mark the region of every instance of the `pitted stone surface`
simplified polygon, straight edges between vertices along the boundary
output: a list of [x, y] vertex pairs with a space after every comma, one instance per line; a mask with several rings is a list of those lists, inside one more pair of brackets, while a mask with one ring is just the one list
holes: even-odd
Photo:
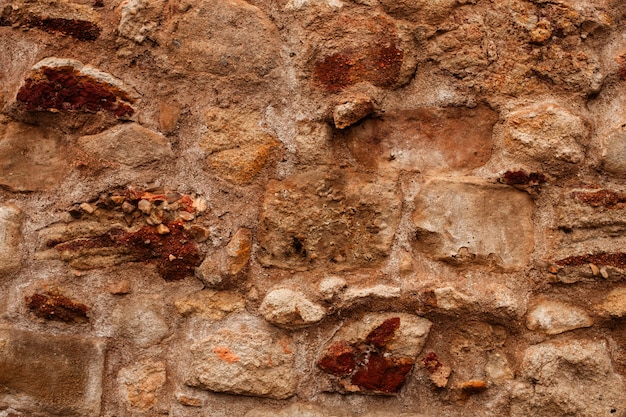
[[297, 380], [294, 368], [295, 348], [289, 337], [278, 332], [257, 319], [247, 315], [239, 315], [217, 325], [210, 336], [194, 342], [191, 346], [194, 361], [188, 366], [189, 373], [186, 383], [191, 386], [207, 389], [211, 391], [281, 399], [288, 398], [296, 393]]

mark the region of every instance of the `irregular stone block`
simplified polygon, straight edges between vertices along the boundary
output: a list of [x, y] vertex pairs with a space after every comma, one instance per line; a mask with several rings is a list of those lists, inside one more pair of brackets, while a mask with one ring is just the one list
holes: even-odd
[[355, 393], [393, 395], [400, 390], [405, 381], [425, 343], [432, 323], [424, 318], [403, 313], [369, 313], [360, 320], [343, 326], [333, 337], [326, 347], [317, 362], [318, 367], [330, 375], [335, 390], [347, 393], [351, 392]]
[[216, 254], [211, 256], [207, 256], [200, 266], [196, 270], [196, 276], [207, 285], [213, 287], [220, 287], [231, 286], [237, 283], [238, 279], [243, 279], [249, 263], [252, 246], [252, 232], [246, 228], [240, 228], [233, 236], [225, 248], [221, 250]]
[[118, 118], [132, 116], [134, 110], [131, 106], [133, 100], [131, 91], [119, 80], [109, 74], [75, 60], [52, 57], [43, 60], [34, 65], [24, 84], [20, 89], [16, 99], [27, 111], [64, 112], [72, 111], [91, 112], [106, 111]]
[[[168, 55], [179, 65], [190, 71], [208, 73], [220, 76], [234, 76], [247, 80], [261, 78], [268, 75], [280, 62], [280, 43], [279, 32], [270, 19], [258, 8], [242, 0], [204, 0], [196, 3], [178, 20], [176, 29], [171, 37], [177, 40], [177, 44], [169, 43]], [[197, 32], [200, 27], [211, 29], [204, 32]]]
[[92, 41], [97, 39], [101, 32], [98, 15], [91, 7], [62, 0], [53, 2], [41, 2], [25, 0], [12, 2], [11, 7], [4, 8], [0, 21], [0, 26], [18, 25], [28, 28], [37, 28], [50, 33], [60, 33], [82, 41]]
[[117, 335], [128, 339], [140, 347], [145, 348], [158, 344], [171, 333], [162, 308], [163, 301], [158, 297], [140, 297], [142, 298], [126, 299], [120, 303], [113, 313], [113, 323], [117, 330]]
[[175, 306], [178, 312], [184, 316], [199, 314], [200, 316], [209, 318], [213, 320], [221, 320], [229, 313], [241, 310], [245, 307], [245, 301], [243, 297], [236, 292], [232, 291], [218, 291], [208, 290], [199, 291], [182, 298], [175, 301]]
[[373, 16], [352, 12], [320, 16], [318, 21], [310, 25], [311, 35], [308, 55], [313, 63], [311, 79], [314, 86], [329, 92], [338, 92], [361, 82], [367, 82], [380, 88], [396, 88], [407, 82], [417, 63], [410, 57], [411, 45], [400, 36], [393, 20], [383, 15]]
[[22, 251], [19, 249], [22, 242], [22, 229], [24, 217], [22, 210], [13, 205], [3, 204], [0, 207], [0, 275], [2, 276], [18, 271], [21, 265]]
[[484, 165], [491, 157], [493, 127], [498, 119], [498, 114], [487, 107], [480, 106], [475, 108], [452, 107], [446, 108], [426, 107], [386, 114], [379, 118], [367, 120], [348, 130], [346, 137], [348, 147], [358, 162], [368, 168], [379, 169], [387, 168], [399, 170], [426, 172], [442, 172], [455, 171], [466, 172]]
[[283, 327], [301, 327], [313, 324], [320, 321], [325, 317], [326, 313], [325, 309], [319, 305], [312, 302], [301, 292], [288, 289], [278, 289], [269, 292], [264, 299], [259, 310], [266, 320], [275, 325]]
[[464, 182], [435, 179], [426, 183], [415, 201], [416, 208], [413, 214], [413, 222], [416, 227], [416, 241], [419, 248], [436, 259], [458, 264], [473, 263], [486, 263], [508, 270], [516, 270], [524, 267], [530, 259], [534, 244], [532, 216], [534, 205], [529, 195], [510, 187], [469, 180]]
[[208, 165], [215, 174], [229, 181], [242, 185], [250, 183], [264, 167], [274, 149], [278, 148], [280, 144], [274, 137], [259, 127], [260, 116], [257, 112], [224, 110], [217, 108], [212, 108], [205, 113], [205, 119], [209, 133], [200, 141], [200, 146], [208, 152], [207, 161]]
[[144, 166], [167, 159], [173, 158], [174, 154], [168, 141], [163, 135], [145, 128], [135, 123], [124, 123], [95, 135], [85, 136], [78, 139], [78, 144], [88, 153], [106, 161], [134, 167]]
[[585, 157], [585, 147], [588, 141], [590, 130], [584, 119], [553, 103], [539, 103], [515, 111], [508, 116], [504, 125], [504, 134], [506, 151], [514, 158], [524, 157], [535, 166], [554, 174], [570, 172], [578, 167]]
[[524, 417], [538, 415], [549, 417], [561, 417], [567, 415], [574, 415], [580, 417], [594, 417], [602, 415], [623, 415], [626, 408], [626, 393], [623, 378], [615, 371], [605, 341], [576, 340], [551, 343], [544, 343], [530, 347], [526, 350], [521, 366], [521, 376], [512, 391], [511, 417]]
[[227, 321], [217, 325], [211, 335], [192, 344], [193, 361], [189, 368], [189, 375], [186, 381], [187, 385], [206, 389], [211, 391], [283, 399], [296, 394], [297, 380], [294, 365], [295, 358], [293, 342], [286, 336], [280, 334], [266, 323], [248, 315], [241, 315], [236, 317], [231, 316]]
[[117, 29], [119, 36], [132, 40], [137, 43], [141, 44], [147, 39], [155, 40], [155, 32], [159, 26], [159, 21], [164, 13], [163, 9], [165, 2], [164, 0], [130, 0], [121, 4], [121, 13], [120, 22]]
[[620, 287], [614, 289], [608, 293], [604, 302], [596, 306], [597, 310], [612, 317], [622, 317], [626, 315], [626, 287]]
[[344, 129], [358, 122], [369, 115], [374, 112], [374, 104], [371, 98], [366, 95], [356, 95], [344, 98], [341, 102], [336, 105], [333, 110], [333, 119], [335, 126], [339, 129]]
[[612, 131], [603, 139], [602, 162], [604, 170], [616, 174], [626, 174], [626, 126], [622, 126]]
[[258, 258], [263, 265], [302, 270], [321, 267], [339, 270], [376, 266], [388, 255], [399, 219], [401, 202], [397, 194], [395, 182], [389, 179], [346, 170], [321, 168], [291, 176], [282, 181], [270, 181], [266, 192], [258, 235], [260, 246]]
[[55, 189], [62, 181], [69, 170], [68, 151], [62, 136], [55, 131], [21, 123], [11, 122], [7, 124], [0, 124], [0, 184], [16, 191], [42, 191]]
[[152, 408], [157, 404], [159, 392], [166, 382], [166, 365], [163, 361], [146, 360], [122, 369], [118, 372], [118, 381], [120, 385], [120, 394], [128, 403], [130, 408], [140, 412], [144, 412]]
[[104, 343], [82, 336], [56, 336], [12, 329], [0, 329], [0, 408], [7, 407], [34, 413], [40, 412], [79, 417], [86, 416], [96, 416], [100, 414], [104, 360]]
[[590, 327], [593, 323], [592, 319], [583, 309], [564, 302], [549, 300], [543, 300], [533, 307], [528, 314], [526, 322], [527, 329], [541, 331], [553, 335], [580, 328]]

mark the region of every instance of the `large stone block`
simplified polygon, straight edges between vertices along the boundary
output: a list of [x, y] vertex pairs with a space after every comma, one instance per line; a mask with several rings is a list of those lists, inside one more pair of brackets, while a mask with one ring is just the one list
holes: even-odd
[[482, 263], [509, 270], [515, 270], [524, 267], [529, 261], [534, 245], [532, 213], [534, 205], [528, 194], [518, 191], [511, 187], [487, 183], [477, 180], [467, 180], [462, 182], [439, 179], [434, 179], [427, 182], [415, 200], [416, 207], [413, 216], [413, 222], [416, 227], [416, 241], [419, 248], [434, 258], [455, 264]]
[[621, 376], [615, 371], [605, 341], [575, 340], [568, 342], [545, 343], [529, 347], [526, 351], [521, 366], [521, 378], [513, 390], [512, 397], [511, 417], [524, 417], [538, 415], [546, 417], [559, 417], [567, 415], [581, 417], [612, 416], [626, 416], [626, 398], [624, 382]]
[[40, 412], [79, 417], [99, 415], [102, 390], [102, 381], [104, 362], [104, 346], [101, 342], [84, 337], [70, 336], [56, 336], [12, 329], [0, 329], [0, 408], [11, 407], [17, 410], [36, 413]]
[[193, 343], [191, 347], [194, 362], [188, 367], [189, 373], [186, 383], [191, 386], [203, 388], [211, 391], [281, 399], [288, 398], [296, 393], [297, 383], [295, 368], [295, 347], [289, 337], [282, 335], [263, 321], [247, 315], [229, 317], [226, 322], [220, 323], [209, 336]]
[[467, 172], [483, 165], [490, 159], [492, 146], [492, 129], [498, 118], [497, 113], [487, 107], [466, 108], [460, 107], [446, 108], [425, 107], [396, 113], [386, 114], [380, 118], [367, 120], [349, 130], [346, 137], [348, 147], [358, 162], [369, 168], [387, 168], [410, 171], [429, 172], [460, 171]]
[[21, 264], [22, 253], [19, 246], [22, 242], [22, 228], [24, 217], [23, 212], [17, 207], [13, 205], [0, 205], [0, 275], [5, 275], [18, 270]]
[[377, 266], [388, 255], [399, 219], [401, 203], [396, 191], [396, 183], [386, 178], [345, 170], [326, 167], [293, 175], [282, 181], [271, 181], [267, 188], [259, 230], [260, 250], [257, 257], [263, 265], [302, 270], [322, 267], [338, 270]]
[[0, 184], [17, 191], [35, 191], [52, 190], [60, 184], [69, 169], [69, 162], [67, 158], [67, 148], [62, 137], [58, 132], [22, 123], [11, 122], [5, 125], [0, 123]]

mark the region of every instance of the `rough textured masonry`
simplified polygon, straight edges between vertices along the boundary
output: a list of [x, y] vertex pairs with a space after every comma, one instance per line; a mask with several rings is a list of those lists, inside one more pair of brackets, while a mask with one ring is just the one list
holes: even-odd
[[626, 2], [615, 0], [0, 0], [0, 417], [466, 417], [626, 417]]

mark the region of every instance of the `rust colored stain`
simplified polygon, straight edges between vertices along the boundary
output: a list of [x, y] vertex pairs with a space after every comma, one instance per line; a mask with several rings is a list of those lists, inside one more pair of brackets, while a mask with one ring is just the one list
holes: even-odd
[[315, 64], [313, 74], [314, 82], [328, 91], [335, 92], [362, 81], [370, 82], [378, 87], [388, 88], [393, 86], [398, 80], [404, 56], [404, 52], [392, 41], [384, 45], [378, 44], [361, 51], [347, 49], [326, 57]]
[[540, 185], [546, 182], [547, 180], [544, 174], [540, 173], [527, 173], [521, 170], [519, 171], [508, 171], [504, 173], [501, 181], [505, 184], [510, 185]]
[[79, 322], [88, 320], [87, 314], [89, 307], [83, 304], [74, 301], [62, 295], [56, 294], [46, 294], [36, 293], [32, 295], [25, 297], [26, 304], [29, 310], [39, 317], [48, 320], [52, 320], [61, 321], [67, 323]]
[[366, 342], [378, 348], [382, 348], [395, 336], [395, 331], [399, 328], [400, 324], [400, 317], [396, 317], [385, 320], [384, 322], [369, 333], [366, 339]]
[[118, 117], [129, 116], [135, 112], [130, 105], [123, 101], [131, 101], [126, 94], [107, 84], [79, 74], [77, 70], [72, 67], [60, 67], [56, 68], [44, 67], [40, 75], [26, 80], [25, 84], [21, 87], [17, 95], [17, 101], [24, 103], [28, 111], [73, 111], [96, 112], [102, 110], [108, 111]]
[[435, 352], [431, 352], [426, 355], [422, 361], [426, 370], [431, 374], [437, 371], [443, 364], [439, 361], [438, 357]]
[[212, 350], [218, 357], [219, 358], [224, 361], [230, 363], [238, 362], [240, 358], [229, 349], [225, 347], [216, 347]]
[[144, 226], [137, 231], [129, 232], [119, 229], [113, 229], [106, 234], [90, 238], [78, 239], [63, 243], [48, 242], [48, 247], [53, 247], [60, 252], [67, 251], [78, 251], [86, 249], [113, 247], [118, 247], [120, 251], [129, 255], [136, 261], [150, 262], [155, 264], [160, 275], [167, 281], [175, 281], [184, 279], [187, 275], [193, 275], [194, 269], [200, 264], [201, 258], [197, 246], [193, 241], [190, 233], [179, 223], [167, 223], [170, 232], [163, 235], [157, 232], [156, 227], [150, 226]]
[[600, 253], [585, 255], [573, 256], [562, 259], [555, 262], [557, 266], [576, 266], [587, 265], [591, 263], [600, 266], [611, 266], [626, 269], [626, 253], [608, 253], [602, 252]]
[[385, 393], [393, 393], [398, 391], [404, 382], [408, 373], [412, 368], [414, 362], [407, 358], [386, 357], [379, 353], [375, 353], [370, 355], [367, 362], [363, 364], [351, 378], [351, 382], [355, 385], [368, 390]]
[[338, 376], [346, 376], [353, 372], [357, 365], [356, 360], [356, 353], [355, 349], [348, 345], [343, 343], [335, 343], [328, 349], [326, 353], [318, 362], [318, 366], [325, 371]]
[[52, 32], [61, 33], [82, 41], [92, 41], [97, 39], [101, 33], [101, 29], [94, 23], [87, 21], [71, 19], [55, 18], [46, 18], [32, 17], [26, 21], [26, 25], [32, 27], [36, 27], [48, 32]]
[[594, 207], [617, 208], [622, 206], [626, 201], [626, 193], [603, 189], [601, 190], [590, 192], [572, 192], [571, 197], [580, 202]]

